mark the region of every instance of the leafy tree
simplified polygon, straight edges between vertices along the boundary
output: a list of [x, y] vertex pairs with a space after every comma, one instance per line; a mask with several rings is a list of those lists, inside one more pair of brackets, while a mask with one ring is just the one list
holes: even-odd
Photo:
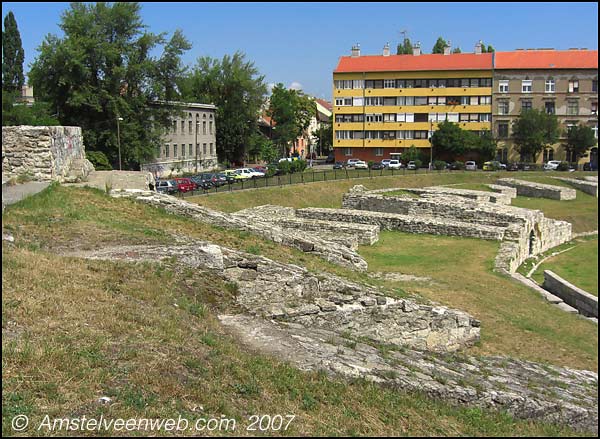
[[494, 159], [496, 155], [497, 147], [497, 142], [490, 131], [486, 130], [482, 135], [472, 134], [476, 136], [476, 140], [472, 144], [471, 150], [477, 153], [482, 161], [488, 161]]
[[[122, 118], [119, 126], [123, 168], [136, 169], [140, 164], [153, 158], [162, 136], [170, 124], [170, 117], [177, 112], [177, 107], [164, 105], [164, 101], [178, 99], [178, 92], [174, 86], [175, 80], [182, 72], [180, 55], [191, 46], [178, 30], [168, 42], [165, 33], [155, 34], [147, 32], [140, 15], [140, 4], [131, 2], [113, 3], [72, 3], [69, 9], [62, 15], [60, 25], [65, 37], [48, 35], [38, 49], [39, 54], [34, 62], [29, 77], [39, 97], [49, 102], [56, 111], [61, 124], [81, 126], [86, 145], [90, 150], [103, 152], [113, 165], [118, 164], [117, 119]], [[162, 48], [161, 55], [156, 58], [153, 54]]]
[[513, 125], [513, 138], [516, 146], [522, 157], [526, 157], [536, 161], [538, 155], [544, 148], [557, 142], [559, 135], [559, 129], [557, 115], [548, 114], [544, 111], [532, 109], [522, 112]]
[[413, 51], [413, 48], [409, 38], [404, 38], [403, 43], [397, 45], [397, 54], [400, 55], [404, 54], [407, 55], [412, 55]]
[[443, 54], [444, 52], [444, 48], [448, 46], [448, 43], [442, 37], [438, 37], [438, 38], [432, 50], [432, 54]]
[[301, 91], [291, 89], [287, 89], [280, 83], [273, 88], [268, 112], [275, 122], [276, 126], [274, 133], [274, 143], [284, 155], [288, 156], [290, 143], [302, 135], [308, 127], [311, 119], [315, 114], [316, 110], [314, 101], [308, 96]]
[[569, 153], [568, 158], [575, 156], [575, 161], [580, 157], [581, 157], [591, 148], [597, 144], [597, 140], [594, 135], [594, 131], [588, 126], [575, 125], [568, 130], [566, 134], [567, 134], [566, 148]]
[[488, 53], [492, 53], [495, 52], [495, 48], [494, 50], [493, 46], [489, 45], [487, 47], [487, 51]]
[[[439, 123], [438, 128], [433, 134], [431, 138], [433, 153], [436, 158], [448, 156], [454, 157], [464, 154], [467, 148], [467, 132], [461, 129], [459, 125], [455, 123], [447, 121]], [[474, 143], [471, 139], [469, 143]]]
[[411, 145], [403, 154], [402, 157], [406, 162], [413, 161], [415, 161], [419, 159], [421, 155], [421, 153], [415, 145]]
[[460, 47], [456, 47], [456, 48], [452, 50], [453, 55], [454, 54], [458, 54], [463, 52], [461, 50]]
[[112, 167], [105, 154], [101, 152], [97, 151], [86, 151], [86, 157], [94, 166], [95, 170], [112, 170]]
[[331, 151], [333, 143], [333, 129], [332, 122], [330, 121], [328, 122], [322, 122], [318, 129], [315, 131], [314, 135], [317, 137], [318, 141], [320, 155], [326, 155]]
[[2, 33], [2, 90], [6, 92], [11, 92], [20, 91], [25, 83], [23, 70], [24, 56], [24, 52], [20, 35], [15, 18], [11, 10], [9, 11], [4, 20], [4, 29]]
[[48, 104], [43, 102], [36, 102], [32, 105], [28, 105], [18, 102], [19, 92], [3, 92], [2, 99], [2, 126], [17, 125], [48, 126], [55, 126], [61, 124], [52, 114]]
[[245, 59], [245, 54], [237, 52], [232, 56], [226, 55], [220, 60], [207, 57], [199, 58], [191, 73], [179, 83], [186, 100], [196, 102], [211, 102], [217, 106], [216, 115], [216, 138], [218, 147], [217, 151], [219, 162], [240, 162], [244, 160], [248, 152], [252, 137], [258, 130], [258, 120], [267, 90], [264, 80], [264, 76], [260, 75], [253, 63]]

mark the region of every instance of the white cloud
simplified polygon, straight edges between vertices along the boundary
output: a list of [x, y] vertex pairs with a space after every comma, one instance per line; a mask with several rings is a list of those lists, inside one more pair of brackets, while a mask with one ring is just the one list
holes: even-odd
[[296, 81], [293, 81], [288, 87], [289, 89], [296, 90], [302, 90], [303, 87], [302, 84]]

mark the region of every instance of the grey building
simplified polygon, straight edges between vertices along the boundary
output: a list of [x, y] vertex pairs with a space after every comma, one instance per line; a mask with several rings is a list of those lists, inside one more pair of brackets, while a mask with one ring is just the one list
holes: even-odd
[[216, 136], [216, 129], [215, 116], [216, 106], [210, 104], [190, 103], [169, 103], [178, 106], [179, 114], [173, 118], [171, 128], [164, 136], [161, 143], [156, 152], [156, 158], [153, 162], [142, 165], [142, 170], [150, 171], [159, 177], [166, 177], [188, 173], [202, 172], [214, 169], [218, 166]]

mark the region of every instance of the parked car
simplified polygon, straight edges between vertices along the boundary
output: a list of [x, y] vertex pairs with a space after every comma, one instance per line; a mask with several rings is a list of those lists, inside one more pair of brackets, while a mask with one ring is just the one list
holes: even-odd
[[509, 171], [517, 171], [519, 170], [519, 166], [518, 163], [510, 163], [509, 165], [508, 163], [506, 170]]
[[228, 180], [225, 174], [221, 173], [215, 173], [213, 175], [216, 182], [213, 180], [213, 184], [217, 183], [216, 184], [216, 186], [222, 186], [228, 183]]
[[160, 193], [165, 193], [170, 195], [173, 194], [177, 193], [178, 191], [177, 187], [174, 181], [170, 180], [161, 180], [163, 181], [158, 181], [156, 185], [156, 191]]
[[232, 183], [238, 180], [238, 174], [234, 171], [236, 170], [225, 170], [221, 173], [226, 177], [228, 183]]
[[335, 163], [335, 155], [333, 152], [329, 154], [325, 162], [326, 164], [330, 164]]
[[213, 185], [211, 179], [206, 177], [207, 174], [202, 174], [191, 177], [190, 178], [191, 181], [196, 184], [197, 188], [201, 188], [205, 190], [206, 190], [210, 189]]
[[356, 162], [360, 161], [360, 159], [348, 159], [345, 163], [345, 167], [349, 168], [353, 168]]
[[485, 171], [492, 171], [501, 170], [502, 168], [501, 163], [497, 161], [486, 161], [488, 162], [484, 162], [482, 169]]
[[466, 161], [465, 164], [465, 170], [474, 171], [478, 170], [477, 169], [477, 165], [475, 161]]
[[390, 160], [387, 167], [390, 169], [394, 169], [398, 170], [401, 169], [402, 165], [400, 161], [398, 160]]
[[371, 167], [372, 170], [381, 170], [385, 168], [385, 165], [381, 162], [374, 162]]
[[333, 166], [333, 169], [343, 169], [345, 167], [344, 162], [343, 162], [337, 161], [339, 162], [335, 162]]
[[242, 179], [250, 179], [264, 177], [265, 175], [264, 173], [253, 170], [255, 169], [249, 168], [241, 168], [236, 170], [236, 173], [242, 177]]
[[551, 160], [544, 164], [543, 169], [546, 170], [557, 170], [561, 162], [557, 160]]
[[354, 163], [354, 168], [357, 169], [368, 169], [368, 165], [365, 161], [359, 160]]
[[254, 170], [261, 173], [266, 174], [268, 170], [267, 167], [263, 166], [254, 166], [256, 167], [252, 168]]
[[407, 169], [412, 170], [416, 170], [417, 168], [415, 161], [409, 161], [407, 165]]
[[389, 161], [390, 163], [391, 159], [385, 159], [380, 162], [382, 163], [384, 167], [388, 167], [389, 165]]
[[174, 181], [176, 185], [179, 192], [187, 192], [192, 191], [196, 188], [196, 184], [189, 179], [191, 178], [175, 178]]

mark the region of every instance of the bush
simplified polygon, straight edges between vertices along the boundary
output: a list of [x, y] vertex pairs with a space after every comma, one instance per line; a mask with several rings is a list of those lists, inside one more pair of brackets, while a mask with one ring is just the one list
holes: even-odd
[[303, 172], [307, 167], [307, 163], [305, 160], [297, 159], [299, 160], [294, 160], [291, 164], [291, 171], [292, 173], [299, 172]]
[[278, 169], [280, 170], [281, 174], [286, 174], [291, 173], [291, 162], [284, 160], [278, 164]]
[[454, 161], [452, 164], [452, 169], [463, 170], [465, 169], [465, 165], [464, 162], [460, 161]]
[[557, 168], [558, 171], [568, 171], [570, 167], [569, 163], [565, 161], [561, 161]]
[[437, 160], [432, 164], [434, 164], [434, 168], [439, 171], [444, 170], [446, 167], [446, 162], [438, 160]]
[[86, 151], [86, 157], [94, 166], [95, 170], [112, 170], [112, 167], [106, 156], [103, 152], [97, 151]]
[[418, 159], [414, 160], [414, 161], [416, 168], [417, 169], [421, 168], [423, 163], [420, 159]]
[[370, 170], [373, 166], [375, 162], [371, 160], [372, 161], [368, 161], [368, 167]]

